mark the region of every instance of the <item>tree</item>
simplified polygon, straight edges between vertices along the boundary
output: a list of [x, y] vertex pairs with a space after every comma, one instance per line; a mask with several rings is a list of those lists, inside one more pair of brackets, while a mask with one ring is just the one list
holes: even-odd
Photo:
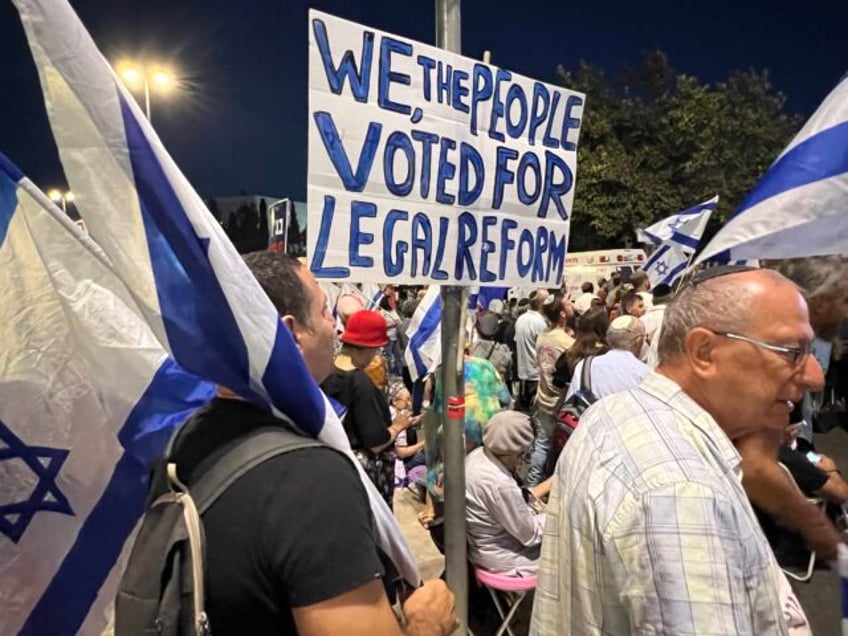
[[800, 127], [800, 118], [784, 113], [785, 96], [772, 91], [767, 72], [735, 71], [727, 80], [713, 85], [703, 84], [693, 77], [676, 73], [660, 50], [646, 55], [638, 67], [625, 69], [612, 81], [601, 70], [582, 61], [574, 73], [557, 67], [561, 84], [587, 94], [578, 152], [577, 182], [572, 219], [570, 250], [618, 246], [632, 239], [636, 229], [719, 194], [721, 198], [715, 218], [724, 221]]
[[305, 233], [301, 231], [293, 202], [291, 207], [287, 238], [288, 252], [295, 256], [301, 256], [305, 255]]
[[262, 199], [260, 199], [258, 224], [259, 244], [257, 249], [267, 249], [269, 237], [268, 216], [268, 210], [266, 201], [263, 197]]

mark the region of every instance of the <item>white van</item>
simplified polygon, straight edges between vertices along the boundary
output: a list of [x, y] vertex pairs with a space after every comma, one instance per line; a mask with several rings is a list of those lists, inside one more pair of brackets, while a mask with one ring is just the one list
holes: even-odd
[[637, 248], [630, 249], [626, 248], [567, 253], [564, 274], [566, 290], [573, 300], [581, 295], [581, 285], [585, 282], [591, 282], [597, 291], [598, 280], [603, 278], [609, 281], [614, 273], [619, 272], [625, 282], [635, 270], [643, 266], [647, 258], [644, 250]]

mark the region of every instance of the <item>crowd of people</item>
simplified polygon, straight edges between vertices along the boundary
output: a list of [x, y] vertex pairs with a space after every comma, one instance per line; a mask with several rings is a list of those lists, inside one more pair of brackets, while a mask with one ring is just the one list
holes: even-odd
[[[842, 390], [835, 376], [843, 360], [839, 332], [848, 312], [848, 258], [826, 257], [766, 264], [768, 268], [722, 267], [703, 270], [677, 287], [651, 286], [644, 272], [587, 283], [573, 300], [562, 290], [537, 289], [525, 297], [500, 298], [473, 313], [464, 356], [467, 541], [471, 567], [510, 577], [537, 577], [531, 628], [533, 634], [711, 633], [722, 634], [809, 633], [809, 623], [783, 573], [784, 562], [778, 546], [789, 532], [794, 544], [834, 561], [842, 540], [831, 513], [811, 500], [818, 497], [839, 507], [848, 501], [848, 486], [834, 462], [815, 450], [814, 433], [828, 369], [828, 395], [837, 400]], [[352, 467], [330, 448], [314, 448], [281, 456], [250, 472], [205, 520], [209, 555], [208, 569], [209, 615], [220, 634], [246, 615], [262, 634], [288, 624], [301, 633], [448, 633], [454, 626], [452, 596], [442, 582], [432, 581], [409, 594], [375, 543], [365, 495]], [[397, 488], [410, 488], [424, 505], [419, 518], [441, 551], [444, 496], [442, 430], [425, 436], [422, 422], [443, 410], [439, 373], [413, 381], [403, 359], [410, 322], [424, 290], [386, 287], [380, 306], [369, 310], [357, 294], [342, 294], [332, 308], [305, 267], [287, 256], [268, 252], [246, 256], [249, 266], [276, 305], [323, 391], [345, 408], [342, 423], [356, 458], [391, 507]], [[259, 425], [268, 417], [223, 391], [200, 420]], [[403, 607], [404, 622], [398, 624], [390, 606]]]

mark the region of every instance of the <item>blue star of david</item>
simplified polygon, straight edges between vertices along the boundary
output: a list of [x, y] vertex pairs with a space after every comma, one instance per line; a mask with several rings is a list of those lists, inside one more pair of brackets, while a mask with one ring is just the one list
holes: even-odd
[[684, 224], [685, 220], [680, 217], [676, 217], [669, 225], [669, 227], [672, 231], [677, 230], [677, 228]]
[[28, 446], [0, 420], [0, 462], [16, 459], [22, 460], [36, 476], [38, 480], [27, 501], [11, 502], [0, 502], [0, 532], [16, 544], [20, 540], [36, 513], [44, 511], [72, 515], [74, 514], [65, 495], [57, 487], [55, 480], [69, 452], [68, 450], [44, 447]]
[[663, 259], [656, 262], [656, 268], [657, 273], [661, 275], [665, 275], [668, 270], [668, 266]]

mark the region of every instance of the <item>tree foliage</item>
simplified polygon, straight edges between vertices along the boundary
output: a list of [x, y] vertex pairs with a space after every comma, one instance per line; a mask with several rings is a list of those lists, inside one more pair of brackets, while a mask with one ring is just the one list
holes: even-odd
[[707, 85], [690, 76], [676, 73], [662, 52], [647, 54], [638, 67], [625, 69], [613, 80], [601, 70], [582, 61], [574, 72], [558, 67], [560, 84], [587, 94], [578, 152], [578, 170], [571, 231], [570, 250], [618, 246], [633, 238], [635, 229], [720, 194], [720, 201], [715, 220], [725, 220], [800, 127], [800, 118], [784, 112], [785, 97], [771, 88], [767, 71], [734, 71], [725, 82]]

